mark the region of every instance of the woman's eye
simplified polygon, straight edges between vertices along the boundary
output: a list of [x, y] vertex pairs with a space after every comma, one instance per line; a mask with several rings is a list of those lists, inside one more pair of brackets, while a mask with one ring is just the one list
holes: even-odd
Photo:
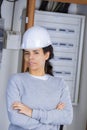
[[34, 52], [35, 54], [39, 54], [39, 52]]
[[29, 53], [27, 52], [25, 52], [24, 55], [29, 55]]

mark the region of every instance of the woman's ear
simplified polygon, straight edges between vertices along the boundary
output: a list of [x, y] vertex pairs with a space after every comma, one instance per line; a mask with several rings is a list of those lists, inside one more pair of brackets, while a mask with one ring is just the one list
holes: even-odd
[[45, 57], [46, 60], [48, 60], [50, 56], [50, 52], [46, 52]]

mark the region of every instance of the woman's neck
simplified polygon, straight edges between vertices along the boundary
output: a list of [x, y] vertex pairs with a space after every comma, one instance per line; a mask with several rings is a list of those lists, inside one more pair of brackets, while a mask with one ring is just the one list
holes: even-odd
[[45, 74], [45, 72], [43, 71], [33, 71], [29, 70], [29, 72], [31, 75], [38, 76], [44, 76]]

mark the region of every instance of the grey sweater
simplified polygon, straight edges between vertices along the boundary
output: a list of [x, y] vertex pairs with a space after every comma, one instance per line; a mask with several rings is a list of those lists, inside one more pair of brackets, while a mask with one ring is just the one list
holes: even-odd
[[[73, 114], [72, 106], [70, 96], [69, 90], [66, 84], [63, 79], [54, 77], [49, 75], [47, 76], [49, 76], [47, 80], [38, 79], [34, 77], [32, 77], [28, 72], [24, 73], [15, 74], [9, 79], [6, 94], [7, 106], [8, 116], [10, 121], [9, 130], [59, 130], [59, 127], [61, 124], [66, 125], [71, 123], [72, 122]], [[22, 114], [19, 114], [17, 110], [13, 110], [12, 108], [12, 104], [16, 101], [18, 101], [23, 103], [33, 109], [32, 116], [32, 118]], [[64, 109], [62, 110], [57, 110], [56, 107], [60, 102], [64, 103], [65, 105]]]

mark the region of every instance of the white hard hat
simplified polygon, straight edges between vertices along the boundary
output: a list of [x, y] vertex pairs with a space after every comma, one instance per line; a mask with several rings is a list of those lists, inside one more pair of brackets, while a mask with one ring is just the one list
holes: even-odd
[[21, 48], [24, 49], [31, 49], [42, 48], [48, 46], [52, 44], [48, 31], [44, 28], [40, 26], [34, 26], [30, 28], [24, 33], [23, 38], [22, 44]]

